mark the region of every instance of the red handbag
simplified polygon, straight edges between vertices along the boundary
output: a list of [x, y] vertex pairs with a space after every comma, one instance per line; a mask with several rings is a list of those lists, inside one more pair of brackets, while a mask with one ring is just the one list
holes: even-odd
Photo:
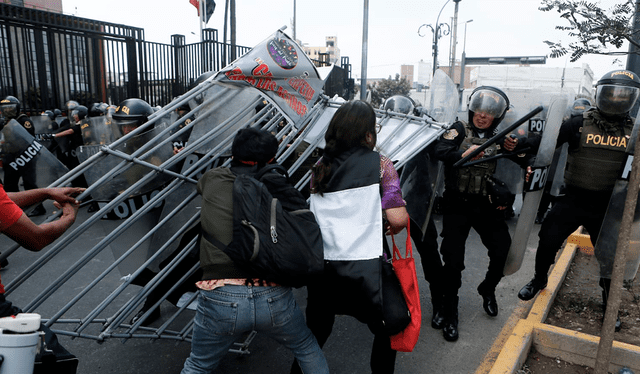
[[392, 234], [393, 250], [393, 267], [402, 287], [403, 294], [410, 312], [411, 317], [411, 321], [407, 327], [401, 332], [395, 335], [391, 336], [391, 349], [403, 352], [411, 352], [415, 346], [419, 337], [421, 326], [421, 315], [420, 296], [416, 271], [415, 262], [413, 257], [410, 233], [410, 225], [407, 223], [407, 234], [405, 258], [402, 258], [399, 250]]

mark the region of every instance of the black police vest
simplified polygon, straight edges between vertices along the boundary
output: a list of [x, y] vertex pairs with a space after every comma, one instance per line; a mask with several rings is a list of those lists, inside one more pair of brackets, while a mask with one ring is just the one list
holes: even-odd
[[[490, 161], [479, 163], [469, 167], [460, 167], [455, 170], [458, 192], [462, 193], [487, 196], [488, 195], [486, 182], [488, 178], [492, 176], [496, 169], [497, 161]], [[465, 138], [461, 144], [459, 150], [465, 151], [474, 145], [480, 145], [486, 142], [489, 138], [481, 138], [477, 137], [471, 125], [461, 121], [464, 125], [465, 129]], [[485, 156], [491, 156], [495, 155], [498, 149], [497, 145], [493, 144], [484, 150]]]
[[564, 178], [567, 185], [594, 191], [611, 191], [624, 165], [626, 149], [630, 139], [632, 128], [625, 126], [620, 126], [614, 135], [605, 134], [593, 121], [593, 112], [585, 112], [583, 116], [583, 126], [580, 141], [576, 150], [569, 150]]

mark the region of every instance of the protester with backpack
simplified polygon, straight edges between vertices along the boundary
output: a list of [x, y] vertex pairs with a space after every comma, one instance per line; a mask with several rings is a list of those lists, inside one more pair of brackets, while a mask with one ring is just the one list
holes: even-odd
[[[381, 263], [384, 259], [383, 250], [384, 232], [395, 234], [407, 226], [408, 216], [401, 192], [398, 175], [390, 159], [373, 150], [376, 143], [376, 115], [371, 105], [363, 101], [352, 101], [344, 104], [336, 111], [325, 134], [326, 144], [322, 158], [314, 165], [311, 186], [311, 207], [321, 228], [324, 245], [325, 271], [317, 282], [308, 285], [307, 324], [322, 347], [330, 335], [337, 314], [350, 315], [367, 324], [374, 336], [370, 365], [373, 374], [389, 374], [394, 372], [396, 353], [390, 346], [390, 336], [383, 323], [381, 288]], [[294, 363], [291, 373], [299, 373], [299, 367]]]
[[[185, 362], [182, 374], [209, 373], [214, 370], [233, 343], [242, 335], [253, 330], [271, 337], [292, 351], [306, 373], [329, 373], [327, 362], [315, 338], [305, 323], [304, 317], [294, 298], [292, 289], [261, 278], [257, 274], [238, 265], [220, 247], [229, 245], [234, 240], [234, 183], [238, 175], [253, 175], [274, 159], [278, 146], [278, 141], [271, 133], [253, 128], [247, 128], [237, 132], [232, 147], [232, 168], [216, 168], [205, 173], [198, 183], [197, 188], [202, 197], [201, 222], [203, 233], [200, 246], [200, 260], [204, 278], [196, 284], [200, 290], [192, 340], [191, 356]], [[299, 192], [292, 186], [284, 192], [278, 198], [286, 203], [287, 195], [293, 200], [302, 198]], [[219, 247], [206, 238], [214, 238]]]

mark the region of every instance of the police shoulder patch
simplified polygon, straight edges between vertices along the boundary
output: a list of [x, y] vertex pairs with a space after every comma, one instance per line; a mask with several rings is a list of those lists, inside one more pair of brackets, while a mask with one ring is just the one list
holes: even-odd
[[455, 139], [458, 135], [458, 133], [456, 129], [449, 129], [443, 134], [443, 138], [447, 140], [451, 140]]
[[25, 121], [24, 123], [24, 127], [28, 129], [29, 129], [33, 126], [32, 125], [30, 121]]

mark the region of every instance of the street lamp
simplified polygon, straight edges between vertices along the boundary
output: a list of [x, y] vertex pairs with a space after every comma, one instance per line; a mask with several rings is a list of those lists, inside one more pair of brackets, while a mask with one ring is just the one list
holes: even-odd
[[[434, 60], [433, 65], [433, 74], [435, 75], [437, 68], [438, 41], [441, 37], [449, 34], [450, 30], [450, 26], [446, 23], [439, 23], [439, 19], [442, 12], [444, 8], [450, 0], [447, 0], [441, 9], [439, 13], [435, 24], [435, 28], [430, 24], [424, 24], [419, 27], [418, 32], [419, 36], [424, 37], [420, 32], [422, 27], [426, 27], [430, 28], [433, 34], [433, 42], [432, 44]], [[444, 26], [446, 26], [446, 30], [442, 30]], [[455, 1], [457, 2], [461, 0]]]
[[462, 100], [462, 92], [464, 89], [464, 84], [466, 64], [466, 38], [467, 24], [473, 21], [473, 19], [470, 19], [464, 23], [465, 25], [464, 37], [463, 46], [463, 50], [461, 60], [460, 82], [458, 88], [459, 86], [460, 96], [460, 100]]

